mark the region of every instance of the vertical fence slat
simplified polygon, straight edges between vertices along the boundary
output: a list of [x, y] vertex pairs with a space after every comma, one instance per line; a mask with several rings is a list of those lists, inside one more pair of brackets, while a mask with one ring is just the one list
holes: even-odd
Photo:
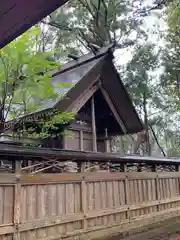
[[[147, 186], [148, 198], [147, 196], [148, 201], [152, 201], [152, 194], [153, 194], [151, 186], [151, 181], [153, 180], [147, 180]], [[152, 207], [149, 207], [149, 213], [153, 212], [152, 211]]]
[[21, 222], [25, 222], [27, 219], [27, 188], [24, 186], [22, 186], [21, 189]]
[[[56, 188], [57, 194], [57, 215], [60, 216], [65, 215], [65, 188], [64, 184], [60, 183], [59, 183]], [[65, 226], [61, 225], [60, 224], [57, 228], [57, 232], [60, 234], [66, 233], [65, 232]]]
[[[74, 194], [73, 188], [73, 184], [69, 183], [67, 184], [66, 185], [66, 214], [73, 215], [74, 211], [74, 198], [73, 194]], [[69, 224], [68, 222], [66, 228], [67, 232], [72, 232], [73, 230], [72, 223], [70, 222]]]
[[[129, 187], [129, 181], [128, 177], [126, 177], [125, 182], [125, 204], [128, 205], [130, 204]], [[129, 219], [130, 215], [129, 209], [128, 207], [126, 214], [126, 218]]]
[[[76, 185], [75, 183], [74, 190], [74, 211], [75, 213], [79, 213], [81, 210], [81, 188], [79, 183], [77, 183]], [[87, 195], [86, 197], [86, 205], [87, 203]], [[87, 186], [84, 187], [87, 188]], [[86, 210], [87, 212], [87, 209]]]
[[[94, 184], [95, 192], [95, 210], [99, 212], [100, 210], [100, 206], [101, 206], [100, 202], [101, 196], [100, 187], [100, 183], [98, 182]], [[97, 226], [101, 225], [101, 218], [97, 218], [96, 221], [95, 220]], [[113, 198], [113, 195], [112, 196]]]
[[[112, 181], [108, 181], [107, 184], [107, 196], [108, 204], [108, 208], [113, 208], [113, 186]], [[108, 224], [112, 225], [114, 222], [114, 217], [111, 213], [108, 217]]]
[[21, 215], [21, 208], [20, 210], [21, 204], [21, 188], [20, 177], [21, 165], [20, 161], [16, 161], [14, 166], [15, 166], [16, 179], [16, 183], [14, 187], [14, 215], [13, 220], [16, 230], [16, 231], [13, 236], [13, 239], [16, 240], [20, 240], [20, 236], [19, 227]]
[[4, 210], [4, 199], [3, 197], [4, 193], [3, 195], [4, 191], [4, 187], [2, 186], [0, 186], [0, 224], [3, 224], [3, 220]]
[[[155, 180], [155, 184], [156, 196], [156, 200], [158, 200], [158, 202], [161, 198], [161, 193], [160, 189], [161, 191], [160, 186], [160, 181], [159, 176], [157, 173]], [[159, 205], [158, 203], [157, 207], [157, 211], [159, 211], [160, 210]]]
[[[36, 190], [37, 192], [36, 191], [37, 197], [37, 218], [41, 219], [42, 218], [46, 217], [46, 205], [45, 205], [47, 197], [45, 193], [45, 189], [44, 185], [39, 185]], [[37, 230], [37, 238], [45, 238], [47, 235], [47, 230], [42, 228]]]
[[[87, 185], [85, 181], [83, 179], [81, 182], [81, 211], [82, 211], [84, 215], [83, 224], [83, 229], [87, 229], [88, 225], [87, 224], [86, 216], [87, 208]], [[90, 200], [91, 202], [91, 199]]]
[[[107, 208], [107, 195], [106, 182], [102, 181], [104, 182], [101, 182], [101, 209], [103, 209], [103, 210]], [[108, 225], [108, 220], [107, 216], [103, 216], [103, 224], [104, 226]]]

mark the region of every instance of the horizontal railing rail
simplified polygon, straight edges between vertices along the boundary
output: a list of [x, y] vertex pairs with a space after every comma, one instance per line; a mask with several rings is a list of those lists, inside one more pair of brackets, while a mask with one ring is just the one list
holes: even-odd
[[59, 160], [69, 160], [79, 162], [89, 162], [87, 161], [96, 162], [104, 162], [125, 163], [129, 163], [127, 162], [136, 163], [159, 164], [171, 164], [180, 165], [180, 158], [171, 158], [140, 156], [123, 156], [122, 157], [120, 153], [110, 153], [92, 152], [78, 151], [68, 150], [64, 150], [52, 148], [30, 147], [15, 146], [6, 144], [0, 144], [0, 155], [1, 159], [15, 160], [20, 161], [24, 159], [38, 159], [38, 161], [44, 160], [46, 157], [48, 160], [52, 158]]

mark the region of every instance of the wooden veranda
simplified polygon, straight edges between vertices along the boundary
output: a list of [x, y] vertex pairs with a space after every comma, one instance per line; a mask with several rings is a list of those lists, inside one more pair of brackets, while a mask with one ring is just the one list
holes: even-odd
[[[121, 157], [117, 154], [103, 153], [93, 153], [51, 149], [31, 148], [26, 148], [14, 146], [0, 145], [0, 157], [5, 163], [5, 160], [12, 161], [13, 169], [0, 173], [0, 237], [3, 239], [48, 239], [76, 239], [81, 236], [81, 240], [88, 236], [90, 239], [112, 233], [125, 232], [142, 227], [146, 227], [166, 219], [180, 216], [180, 170], [179, 172], [180, 161], [176, 159], [146, 158], [141, 158], [136, 156], [126, 157]], [[43, 173], [39, 172], [33, 173], [25, 171], [20, 167], [20, 161], [27, 160], [31, 162], [30, 166], [38, 159], [39, 162], [52, 161], [60, 162], [66, 160], [76, 161], [79, 165], [79, 172], [74, 173]], [[83, 168], [80, 166], [85, 162], [94, 162], [116, 163], [120, 165], [119, 172], [111, 172], [111, 169], [104, 172], [81, 172]], [[129, 168], [131, 162], [137, 165], [134, 169]], [[147, 171], [141, 169], [145, 163], [148, 166]]]

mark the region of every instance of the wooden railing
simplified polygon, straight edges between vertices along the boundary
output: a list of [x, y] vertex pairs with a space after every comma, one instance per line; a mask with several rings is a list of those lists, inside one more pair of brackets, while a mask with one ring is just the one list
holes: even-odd
[[[100, 232], [109, 229], [108, 231], [125, 231], [131, 228], [150, 223], [174, 216], [180, 215], [180, 172], [166, 172], [162, 173], [150, 172], [136, 172], [122, 173], [85, 173], [63, 174], [46, 174], [33, 176], [29, 175], [7, 174], [0, 174], [0, 238], [7, 239], [24, 239], [28, 240], [35, 239], [60, 239], [60, 237], [65, 237], [86, 234], [91, 237]], [[114, 230], [115, 226], [118, 229]]]

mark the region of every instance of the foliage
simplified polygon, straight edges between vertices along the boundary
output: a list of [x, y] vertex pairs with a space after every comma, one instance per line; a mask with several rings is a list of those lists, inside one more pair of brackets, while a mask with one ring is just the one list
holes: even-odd
[[66, 132], [65, 131], [63, 126], [65, 126], [71, 121], [74, 119], [74, 114], [69, 112], [65, 112], [53, 111], [49, 114], [48, 114], [40, 119], [38, 122], [33, 122], [29, 125], [24, 121], [20, 122], [18, 129], [18, 131], [13, 133], [13, 136], [24, 137], [36, 139], [48, 138], [50, 136], [52, 137], [61, 135]]
[[[36, 26], [29, 30], [16, 40], [11, 43], [0, 51], [0, 87], [1, 123], [3, 123], [9, 119], [16, 119], [39, 109], [43, 103], [49, 100], [52, 101], [61, 96], [53, 90], [56, 86], [53, 85], [51, 80], [52, 70], [53, 70], [60, 66], [53, 60], [54, 51], [42, 51], [46, 49], [42, 45], [41, 41], [42, 41], [40, 29]], [[72, 118], [71, 114], [65, 113], [57, 113], [41, 125], [43, 130], [47, 128], [47, 125], [52, 127], [57, 122], [64, 122]], [[58, 89], [65, 86], [65, 83], [58, 83]], [[24, 130], [22, 134], [27, 134]], [[3, 132], [3, 127], [0, 131]], [[44, 133], [40, 133], [38, 134], [43, 135]]]
[[170, 101], [176, 104], [177, 108], [179, 108], [180, 92], [180, 57], [179, 59], [180, 53], [180, 39], [179, 35], [180, 27], [180, 5], [179, 1], [173, 1], [175, 2], [171, 3], [167, 9], [167, 16], [166, 18], [168, 26], [168, 30], [166, 35], [165, 36], [166, 45], [165, 45], [163, 57], [163, 63], [165, 70], [163, 76], [162, 74], [161, 84], [165, 87], [166, 85], [166, 94], [169, 95], [169, 101]]
[[149, 115], [152, 114], [151, 110], [159, 109], [161, 101], [160, 102], [160, 97], [157, 91], [159, 87], [158, 82], [154, 81], [153, 77], [152, 72], [156, 70], [158, 66], [158, 61], [159, 53], [155, 51], [155, 46], [151, 43], [147, 43], [144, 45], [139, 45], [136, 47], [131, 60], [127, 65], [124, 72], [124, 81], [126, 85], [127, 89], [131, 95], [134, 103], [140, 114], [144, 118], [144, 124], [147, 120], [147, 117], [149, 121]]
[[[133, 49], [132, 60], [127, 65], [124, 72], [121, 74], [124, 79], [125, 84], [133, 99], [135, 105], [141, 116], [143, 116], [145, 122], [145, 111], [147, 111], [147, 121], [153, 128], [159, 144], [168, 156], [177, 156], [180, 154], [178, 146], [179, 142], [179, 124], [180, 116], [179, 118], [180, 82], [179, 68], [180, 66], [179, 58], [180, 54], [179, 22], [180, 18], [180, 6], [179, 1], [174, 0], [174, 1], [169, 2], [167, 6], [162, 13], [162, 15], [167, 24], [168, 30], [163, 32], [163, 36], [159, 34], [158, 38], [165, 43], [162, 49], [158, 50], [157, 46], [154, 46], [150, 43], [144, 42]], [[151, 148], [153, 147], [154, 139], [151, 135]], [[157, 73], [158, 68], [161, 70], [160, 78]], [[146, 105], [146, 108], [142, 107]]]
[[[53, 92], [52, 86], [49, 79], [50, 74], [46, 70], [52, 69], [57, 66], [55, 62], [47, 60], [47, 57], [52, 53], [45, 53], [41, 52], [36, 49], [36, 45], [37, 41], [36, 37], [38, 34], [38, 28], [35, 27], [25, 33], [20, 37], [12, 42], [7, 46], [1, 50], [0, 55], [1, 60], [0, 65], [1, 72], [0, 77], [1, 103], [2, 108], [6, 108], [6, 115], [10, 113], [12, 117], [27, 113], [39, 105], [44, 96], [51, 96]], [[3, 119], [6, 120], [5, 114]], [[48, 91], [44, 92], [45, 88]]]
[[138, 37], [146, 37], [145, 33], [141, 27], [142, 21], [142, 17], [138, 14], [137, 7], [137, 1], [133, 0], [125, 0], [121, 1], [117, 0], [110, 0], [106, 1], [102, 0], [72, 0], [56, 11], [52, 14], [45, 20], [43, 20], [43, 23], [48, 24], [54, 31], [57, 37], [56, 40], [56, 46], [61, 48], [62, 44], [68, 52], [75, 53], [83, 52], [87, 49], [93, 49], [90, 45], [91, 43], [100, 46], [100, 47], [108, 45], [110, 43], [115, 43], [117, 48], [121, 49], [133, 45]]
[[180, 57], [179, 59], [180, 53], [180, 40], [179, 36], [180, 26], [180, 6], [179, 1], [173, 0], [175, 1], [170, 2], [165, 10], [164, 15], [165, 20], [167, 24], [167, 30], [164, 34], [164, 39], [165, 44], [164, 44], [161, 56], [162, 60], [162, 65], [164, 69], [160, 79], [161, 90], [161, 94], [163, 97], [164, 105], [168, 106], [162, 114], [161, 122], [159, 124], [161, 131], [159, 139], [164, 146], [169, 157], [170, 156], [177, 156], [180, 154], [179, 149], [179, 126], [180, 116], [179, 114], [180, 106], [179, 102], [180, 98]]

